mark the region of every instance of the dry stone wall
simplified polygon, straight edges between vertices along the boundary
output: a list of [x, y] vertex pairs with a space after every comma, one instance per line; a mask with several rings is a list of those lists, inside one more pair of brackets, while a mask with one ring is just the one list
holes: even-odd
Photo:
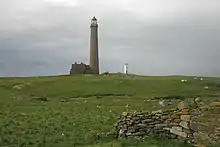
[[[132, 114], [130, 113], [123, 113], [120, 119], [117, 124], [116, 129], [118, 137], [139, 136], [143, 136], [160, 135], [162, 134], [170, 138], [175, 139], [179, 139], [185, 142], [192, 143], [194, 143], [193, 144], [198, 142], [199, 135], [202, 131], [202, 129], [203, 129], [208, 130], [210, 134], [213, 134], [213, 131], [220, 134], [220, 129], [216, 128], [212, 131], [208, 125], [202, 125], [198, 120], [200, 114], [201, 116], [201, 111], [190, 109], [185, 106], [184, 103], [180, 103], [178, 107], [179, 108], [167, 110], [161, 110], [149, 112]], [[207, 134], [208, 138], [212, 138], [212, 137], [208, 135]], [[214, 135], [216, 139], [216, 137], [218, 136]], [[220, 139], [219, 137], [217, 140]]]

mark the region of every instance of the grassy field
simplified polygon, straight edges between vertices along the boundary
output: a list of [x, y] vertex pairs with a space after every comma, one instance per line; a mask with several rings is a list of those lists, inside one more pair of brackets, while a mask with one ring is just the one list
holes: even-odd
[[[164, 77], [118, 76], [120, 75], [96, 76], [65, 76], [43, 77], [19, 78], [0, 78], [0, 131], [1, 135], [0, 142], [0, 147], [16, 147], [20, 146], [29, 147], [71, 147], [75, 146], [98, 147], [133, 147], [137, 146], [146, 147], [185, 147], [189, 146], [177, 142], [164, 139], [155, 139], [155, 138], [140, 140], [136, 139], [118, 140], [107, 134], [114, 131], [114, 125], [117, 121], [117, 118], [125, 111], [143, 111], [156, 110], [161, 108], [158, 104], [158, 100], [153, 101], [149, 101], [152, 97], [173, 96], [174, 101], [178, 101], [178, 96], [189, 98], [193, 98], [198, 96], [207, 101], [215, 101], [219, 95], [219, 91], [220, 87], [218, 83], [220, 79], [216, 78], [206, 78], [202, 81], [193, 79], [193, 77], [174, 77], [170, 76]], [[181, 83], [180, 79], [187, 79], [187, 83]], [[203, 89], [208, 85], [209, 89]]]

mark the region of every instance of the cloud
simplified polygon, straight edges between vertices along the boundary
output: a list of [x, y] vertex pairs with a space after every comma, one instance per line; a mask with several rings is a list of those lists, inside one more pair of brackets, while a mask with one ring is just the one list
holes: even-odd
[[0, 76], [28, 76], [43, 75], [68, 74], [71, 63], [76, 61], [88, 63], [90, 30], [89, 26], [91, 17], [95, 15], [98, 19], [99, 25], [99, 42], [101, 71], [122, 72], [124, 63], [128, 63], [128, 71], [134, 73], [152, 75], [159, 75], [180, 74], [191, 75], [220, 76], [220, 71], [216, 64], [220, 59], [220, 17], [219, 0], [207, 0], [169, 0], [165, 1], [161, 0], [114, 0], [110, 1], [100, 0], [88, 1], [90, 0], [18, 0], [0, 1], [0, 69]]

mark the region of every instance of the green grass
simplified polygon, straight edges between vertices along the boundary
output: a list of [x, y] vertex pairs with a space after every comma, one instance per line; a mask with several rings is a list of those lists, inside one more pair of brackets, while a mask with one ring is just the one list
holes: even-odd
[[[74, 146], [99, 147], [132, 147], [137, 146], [162, 147], [186, 147], [188, 146], [177, 142], [162, 139], [128, 140], [117, 140], [108, 136], [106, 138], [106, 133], [114, 131], [114, 125], [123, 111], [146, 111], [160, 109], [157, 101], [145, 101], [154, 96], [186, 96], [190, 98], [196, 95], [203, 96], [205, 99], [211, 95], [219, 95], [219, 88], [214, 83], [210, 89], [205, 91], [204, 87], [207, 83], [220, 81], [218, 78], [207, 78], [203, 81], [195, 80], [191, 77], [141, 77], [126, 77], [114, 75], [110, 76], [80, 76], [67, 76], [45, 77], [17, 78], [0, 78], [0, 131], [1, 135], [0, 142], [0, 147], [9, 146], [19, 146], [36, 147], [40, 146], [51, 147], [70, 147]], [[188, 83], [180, 83], [181, 78], [187, 79]], [[45, 98], [49, 101], [41, 101], [37, 98]], [[22, 89], [12, 88], [18, 84]], [[124, 96], [118, 96], [113, 94], [126, 94]], [[104, 94], [112, 94], [108, 96]], [[97, 97], [98, 94], [102, 96]]]

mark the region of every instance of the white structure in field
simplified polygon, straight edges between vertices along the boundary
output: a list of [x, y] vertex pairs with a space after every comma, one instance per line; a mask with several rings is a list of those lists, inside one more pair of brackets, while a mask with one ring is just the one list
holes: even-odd
[[128, 74], [128, 64], [126, 64], [128, 63], [124, 64], [124, 74]]

